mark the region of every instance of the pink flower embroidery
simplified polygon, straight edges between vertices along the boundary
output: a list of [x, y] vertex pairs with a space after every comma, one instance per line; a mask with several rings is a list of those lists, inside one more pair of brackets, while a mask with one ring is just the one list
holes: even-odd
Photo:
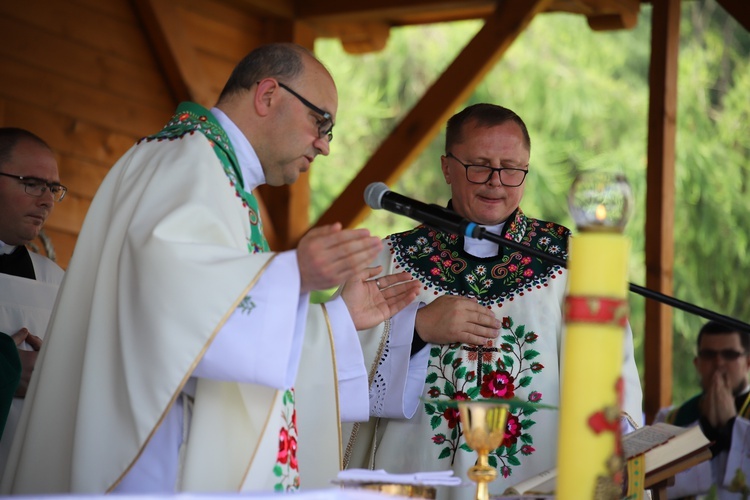
[[507, 371], [493, 371], [484, 375], [480, 391], [481, 395], [488, 398], [502, 398], [506, 399], [514, 397], [514, 377], [510, 375]]

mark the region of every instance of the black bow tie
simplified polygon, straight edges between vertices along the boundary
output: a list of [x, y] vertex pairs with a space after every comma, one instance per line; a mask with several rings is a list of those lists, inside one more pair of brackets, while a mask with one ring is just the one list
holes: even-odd
[[20, 244], [12, 253], [0, 255], [0, 273], [7, 274], [30, 279], [36, 279], [33, 264], [27, 248]]

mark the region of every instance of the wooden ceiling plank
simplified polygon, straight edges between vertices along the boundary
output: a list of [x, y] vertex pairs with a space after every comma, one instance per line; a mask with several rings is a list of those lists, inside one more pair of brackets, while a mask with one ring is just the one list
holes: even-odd
[[388, 184], [395, 181], [432, 140], [460, 104], [464, 102], [536, 15], [547, 7], [551, 0], [538, 0], [531, 2], [502, 2], [480, 30], [414, 107], [386, 139], [355, 178], [322, 216], [316, 225], [328, 224], [339, 221], [349, 228], [361, 222], [370, 210], [363, 202], [363, 191], [372, 182], [383, 181]]
[[[677, 75], [681, 0], [653, 0], [652, 41], [649, 81], [650, 92], [648, 126], [646, 214], [645, 233], [646, 287], [657, 292], [672, 295], [674, 254], [673, 233], [674, 227], [676, 114], [677, 110]], [[672, 307], [647, 299], [645, 309], [644, 378], [647, 382], [644, 388], [644, 408], [647, 422], [651, 422], [660, 408], [671, 404], [672, 388]]]
[[717, 0], [724, 10], [736, 19], [746, 30], [750, 32], [750, 9], [747, 0]]
[[[223, 0], [227, 3], [239, 9], [248, 11], [251, 15], [268, 16], [274, 17], [289, 21], [295, 18], [295, 9], [294, 0]], [[306, 1], [302, 3], [310, 3], [314, 9], [316, 2], [308, 2]], [[203, 0], [190, 0], [201, 2]]]
[[177, 102], [189, 100], [207, 106], [213, 105], [216, 99], [205, 77], [192, 43], [186, 31], [179, 8], [170, 0], [133, 0], [141, 22], [158, 58], [162, 70], [167, 80]]
[[297, 1], [295, 11], [298, 20], [322, 19], [342, 21], [351, 20], [367, 20], [395, 18], [404, 16], [438, 12], [467, 11], [491, 13], [495, 7], [496, 0], [411, 0], [407, 2], [400, 0], [361, 0], [354, 2], [350, 0], [322, 0], [317, 2]]

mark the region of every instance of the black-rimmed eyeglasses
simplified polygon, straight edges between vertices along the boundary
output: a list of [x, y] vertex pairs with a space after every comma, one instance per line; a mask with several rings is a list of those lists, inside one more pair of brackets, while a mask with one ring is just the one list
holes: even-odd
[[496, 168], [485, 165], [481, 165], [465, 164], [451, 153], [449, 151], [445, 156], [453, 159], [463, 166], [466, 170], [466, 177], [469, 182], [476, 184], [483, 184], [488, 183], [495, 171], [499, 173], [500, 182], [505, 186], [510, 187], [518, 187], [523, 183], [528, 170], [523, 168], [507, 167]]
[[23, 185], [26, 193], [31, 196], [36, 197], [41, 197], [48, 189], [53, 197], [54, 201], [59, 202], [64, 198], [67, 191], [66, 187], [58, 183], [51, 183], [39, 178], [27, 176], [22, 176], [0, 172], [0, 175], [16, 179]]
[[286, 85], [278, 81], [280, 87], [288, 91], [300, 101], [304, 105], [324, 119], [318, 121], [318, 134], [319, 138], [327, 138], [329, 144], [333, 138], [332, 129], [334, 125], [331, 114], [316, 106], [296, 92]]
[[716, 350], [705, 348], [698, 351], [698, 356], [701, 360], [708, 361], [715, 359], [719, 356], [726, 361], [732, 361], [736, 360], [740, 357], [746, 353], [738, 351], [732, 349], [728, 349]]

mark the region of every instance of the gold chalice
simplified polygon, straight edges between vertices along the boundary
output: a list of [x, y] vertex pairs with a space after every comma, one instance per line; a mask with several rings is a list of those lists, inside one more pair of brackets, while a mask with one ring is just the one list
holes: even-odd
[[490, 402], [484, 401], [457, 401], [464, 437], [467, 444], [478, 453], [477, 463], [468, 470], [468, 478], [477, 483], [476, 500], [489, 500], [488, 483], [494, 481], [497, 476], [497, 470], [488, 463], [489, 452], [499, 447], [502, 443], [504, 437], [509, 407], [507, 403]]

